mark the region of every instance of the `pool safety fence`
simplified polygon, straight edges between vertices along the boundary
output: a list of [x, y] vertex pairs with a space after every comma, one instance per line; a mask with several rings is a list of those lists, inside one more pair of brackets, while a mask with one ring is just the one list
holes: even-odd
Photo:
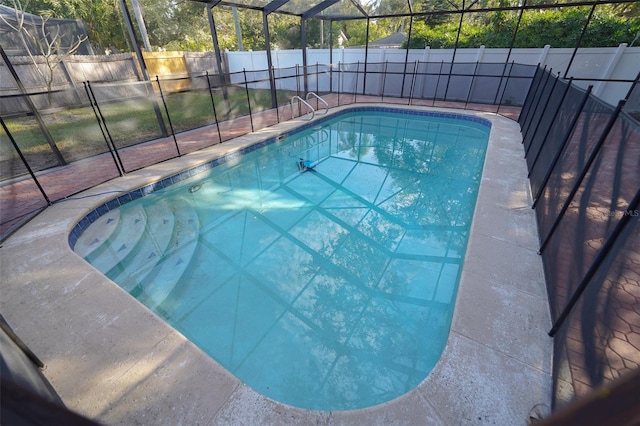
[[591, 88], [584, 90], [540, 67], [536, 73], [518, 120], [521, 127], [540, 240], [540, 252], [543, 262], [553, 325], [549, 333], [554, 339], [553, 377], [554, 403], [556, 408], [640, 367], [640, 203], [640, 124], [637, 112], [627, 108], [628, 100], [640, 97], [640, 85], [636, 83], [616, 107], [604, 103], [592, 95]]
[[[397, 63], [387, 62], [381, 63], [341, 63], [330, 65], [319, 64], [276, 69], [235, 72], [221, 75], [207, 72], [187, 77], [161, 78], [156, 76], [148, 81], [120, 82], [88, 82], [62, 89], [0, 96], [0, 119], [2, 123], [2, 142], [0, 154], [0, 177], [2, 212], [0, 230], [3, 238], [27, 219], [49, 205], [118, 176], [228, 140], [312, 112], [299, 101], [291, 109], [291, 100], [295, 95], [305, 100], [315, 110], [361, 102], [379, 102], [480, 109], [516, 118], [537, 67], [512, 63], [503, 64]], [[305, 98], [312, 91], [321, 98]]]

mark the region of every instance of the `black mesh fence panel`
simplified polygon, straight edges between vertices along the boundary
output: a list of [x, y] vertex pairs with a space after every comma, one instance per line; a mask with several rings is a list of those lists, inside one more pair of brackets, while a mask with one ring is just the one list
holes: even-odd
[[512, 63], [507, 69], [506, 81], [503, 80], [503, 88], [501, 90], [498, 102], [503, 105], [508, 105], [523, 106], [528, 93], [533, 84], [533, 80], [539, 67], [528, 65], [516, 64]]
[[[55, 202], [118, 176], [120, 172], [101, 132], [96, 116], [88, 103], [88, 98], [85, 92], [86, 104], [82, 105], [76, 102], [66, 108], [39, 111], [40, 124], [34, 115], [17, 115], [1, 119], [4, 124], [0, 130], [0, 162], [2, 173], [0, 183], [0, 231], [3, 236], [48, 204], [47, 200]], [[75, 89], [70, 89], [73, 93], [67, 96], [81, 99], [83, 93]], [[29, 97], [46, 97], [46, 94], [37, 94], [23, 97], [22, 102], [26, 104]], [[38, 172], [37, 181], [29, 174], [29, 170], [34, 173]]]
[[12, 185], [3, 185], [0, 191], [0, 233], [4, 235], [47, 205], [46, 199], [39, 190], [35, 181], [28, 174], [28, 170], [18, 152], [12, 144], [17, 143], [16, 139], [6, 131], [11, 125], [5, 118], [0, 127], [0, 151], [2, 180], [11, 179]]
[[525, 152], [529, 152], [531, 140], [542, 122], [541, 122], [543, 115], [547, 110], [547, 105], [553, 95], [554, 89], [558, 80], [548, 73], [542, 81], [540, 90], [538, 91], [540, 95], [529, 115], [531, 117], [523, 135], [523, 143], [525, 148]]
[[[522, 105], [521, 113], [518, 119], [518, 123], [523, 130], [527, 122], [527, 117], [530, 115], [533, 104], [537, 97], [536, 96], [537, 91], [540, 85], [545, 72], [543, 69], [538, 67], [536, 69], [529, 88], [527, 93], [529, 93]], [[510, 71], [514, 71], [515, 67], [510, 70]], [[506, 98], [503, 94], [502, 98], [505, 99]], [[506, 93], [506, 87], [505, 90]]]
[[556, 138], [552, 138], [550, 134], [551, 129], [561, 116], [560, 109], [565, 99], [566, 93], [569, 87], [570, 83], [556, 79], [553, 85], [552, 92], [549, 100], [546, 104], [542, 113], [539, 121], [536, 125], [534, 130], [530, 133], [531, 136], [528, 141], [524, 141], [526, 149], [527, 164], [529, 169], [532, 169], [536, 161], [541, 150], [546, 142], [551, 140], [556, 141], [557, 134], [552, 135]]
[[16, 190], [13, 194], [4, 192], [0, 193], [0, 234], [5, 235], [13, 229], [15, 229], [23, 223], [48, 205], [38, 188], [34, 180], [27, 176], [17, 184], [13, 186]]
[[499, 91], [501, 83], [504, 78], [503, 75], [508, 64], [483, 63], [479, 63], [475, 70], [468, 101], [472, 103], [493, 104], [496, 100], [496, 95]]
[[416, 91], [414, 89], [414, 97], [424, 99], [436, 99], [440, 77], [444, 63], [419, 63], [418, 72], [419, 77], [417, 81]]
[[570, 86], [558, 112], [555, 114], [553, 122], [545, 136], [541, 141], [541, 147], [536, 151], [535, 155], [532, 153], [526, 158], [529, 165], [529, 173], [531, 189], [534, 199], [538, 199], [538, 194], [546, 184], [549, 175], [557, 163], [568, 142], [585, 99], [585, 91], [574, 86]]
[[152, 83], [148, 82], [95, 84], [89, 85], [95, 101], [104, 120], [114, 143], [117, 148], [122, 148], [155, 139], [168, 136], [166, 118], [159, 93]]
[[383, 70], [387, 70], [383, 75], [381, 92], [384, 97], [401, 97], [405, 69], [404, 64], [394, 63], [386, 63]]
[[355, 77], [355, 88], [354, 86], [355, 93], [359, 95], [364, 93], [365, 82], [366, 78], [366, 64], [358, 62], [354, 65]]
[[407, 63], [405, 66], [405, 73], [403, 76], [403, 81], [404, 83], [401, 89], [401, 98], [409, 98], [413, 97], [412, 93], [413, 89], [414, 91], [419, 65], [418, 61], [413, 63]]
[[[247, 95], [249, 111], [251, 115], [249, 119], [252, 125], [252, 132], [278, 123], [277, 114], [268, 112], [278, 105], [288, 102], [286, 94], [281, 92], [279, 98], [273, 99], [270, 87], [270, 76], [268, 70], [263, 70], [259, 72], [247, 73], [247, 81], [245, 89]], [[317, 74], [315, 66], [309, 68], [309, 77], [308, 81], [309, 91], [313, 91], [317, 90], [318, 84]]]
[[363, 94], [378, 96], [381, 92], [381, 81], [383, 77], [384, 64], [378, 63], [368, 63], [366, 67], [366, 71], [363, 75], [362, 81], [364, 86]]
[[549, 79], [550, 73], [545, 70], [539, 69], [534, 78], [528, 98], [531, 101], [525, 102], [519, 123], [523, 132], [523, 137], [525, 137], [537, 107], [540, 101], [542, 91], [544, 90], [545, 84]]
[[274, 70], [274, 76], [276, 83], [276, 90], [285, 90], [295, 92], [297, 92], [298, 88], [297, 77], [297, 67], [290, 67], [288, 68], [281, 68]]
[[[19, 148], [34, 172], [45, 170], [49, 168], [62, 165], [61, 159], [54, 154], [53, 148], [57, 149], [57, 144], [53, 140], [53, 146], [48, 142], [46, 137], [35, 118], [27, 116], [12, 117], [4, 118], [5, 123], [11, 133]], [[3, 180], [19, 177], [27, 174], [27, 169], [10, 143], [8, 137], [3, 136], [2, 143], [0, 149], [0, 175]]]
[[529, 150], [527, 158], [533, 194], [539, 193], [535, 206], [544, 268], [555, 335], [553, 378], [555, 403], [560, 404], [585, 395], [588, 391], [629, 371], [639, 365], [640, 317], [640, 265], [639, 212], [637, 206], [640, 190], [640, 124], [630, 115], [603, 103], [582, 90], [571, 87], [563, 98], [566, 88], [559, 82], [554, 90], [548, 89], [550, 82], [546, 82], [546, 89], [531, 91], [525, 105], [531, 119], [521, 121], [521, 125], [535, 129], [528, 139]]
[[640, 149], [632, 138], [640, 136], [639, 129], [629, 129], [630, 124], [620, 120], [616, 125], [598, 153], [593, 163], [557, 227], [543, 252], [546, 267], [546, 274], [549, 291], [555, 295], [555, 302], [552, 310], [555, 319], [577, 286], [619, 219], [640, 185]]
[[631, 89], [629, 93], [625, 104], [622, 110], [637, 121], [640, 121], [640, 82], [636, 81], [634, 85]]
[[441, 65], [438, 73], [436, 76], [436, 88], [434, 96], [434, 99], [441, 100], [446, 100], [447, 96], [448, 87], [450, 82], [451, 63], [441, 63]]
[[[201, 77], [187, 78], [180, 78], [161, 80], [158, 84], [162, 91], [162, 96], [159, 100], [159, 106], [168, 111], [168, 115], [167, 126], [170, 124], [174, 132], [180, 132], [193, 129], [215, 123], [215, 119], [212, 107], [211, 98], [208, 87], [206, 76]], [[172, 91], [171, 87], [189, 87], [178, 91]]]
[[448, 79], [446, 87], [444, 100], [465, 102], [467, 100], [474, 74], [476, 65], [475, 63], [454, 63], [451, 67], [451, 75]]
[[627, 225], [600, 266], [596, 275], [592, 278], [578, 302], [556, 335], [554, 341], [554, 360], [553, 367], [555, 405], [562, 405], [574, 398], [584, 396], [592, 389], [617, 378], [638, 366], [638, 325], [640, 317], [637, 307], [640, 303], [640, 277], [638, 273], [638, 259], [640, 255], [640, 222], [637, 217], [638, 210], [629, 213], [635, 216]]
[[[556, 165], [552, 171], [548, 182], [537, 201], [536, 210], [539, 234], [542, 240], [546, 239], [550, 232], [562, 209], [568, 195], [578, 183], [578, 178], [586, 165], [587, 161], [604, 131], [611, 117], [612, 108], [594, 98], [590, 97], [580, 115], [575, 128]], [[537, 167], [544, 167], [543, 162]]]

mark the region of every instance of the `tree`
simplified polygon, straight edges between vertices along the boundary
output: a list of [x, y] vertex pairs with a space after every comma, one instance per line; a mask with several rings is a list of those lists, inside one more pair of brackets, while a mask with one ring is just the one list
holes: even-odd
[[103, 53], [107, 50], [111, 51], [130, 50], [120, 9], [117, 0], [97, 0], [93, 1], [79, 0], [30, 0], [25, 7], [26, 12], [57, 18], [72, 18], [81, 20], [84, 24], [88, 35], [93, 47], [96, 52]]
[[419, 16], [418, 19], [422, 21], [426, 25], [430, 27], [443, 24], [450, 20], [454, 15], [443, 13], [452, 9], [452, 3], [446, 0], [418, 0], [414, 6], [414, 9], [419, 11], [428, 13], [429, 14]]
[[[578, 39], [587, 21], [590, 7], [527, 10], [523, 15], [513, 47], [530, 48], [538, 48], [548, 44], [558, 48], [575, 47]], [[616, 13], [616, 9], [602, 4], [596, 10], [591, 19], [581, 43], [581, 47], [594, 47], [617, 46], [621, 43], [632, 44], [640, 31], [640, 20], [636, 17], [629, 17]], [[490, 47], [510, 47], [518, 18], [518, 14], [491, 15], [489, 23], [478, 19], [463, 19], [458, 48], [474, 48], [483, 45]], [[458, 26], [457, 22], [449, 21], [435, 26], [429, 26], [423, 22], [414, 23], [410, 48], [423, 48], [427, 46], [434, 48], [454, 48]], [[406, 41], [403, 47], [407, 47]]]
[[271, 47], [277, 47], [280, 49], [297, 49], [301, 48], [301, 37], [300, 33], [301, 29], [301, 19], [294, 16], [270, 14], [269, 19], [269, 28], [271, 35]]
[[[87, 39], [87, 36], [75, 35], [64, 31], [60, 25], [48, 25], [50, 17], [34, 17], [24, 12], [31, 0], [26, 0], [23, 4], [22, 0], [12, 0], [13, 7], [15, 12], [15, 21], [10, 21], [0, 14], [0, 19], [10, 28], [14, 30], [33, 64], [35, 69], [45, 82], [50, 96], [55, 70], [65, 57], [74, 54]], [[43, 58], [46, 70], [42, 69], [39, 65], [39, 57]]]
[[206, 9], [202, 3], [190, 1], [158, 0], [140, 0], [150, 41], [153, 49], [195, 51], [212, 50], [212, 43], [206, 15]]

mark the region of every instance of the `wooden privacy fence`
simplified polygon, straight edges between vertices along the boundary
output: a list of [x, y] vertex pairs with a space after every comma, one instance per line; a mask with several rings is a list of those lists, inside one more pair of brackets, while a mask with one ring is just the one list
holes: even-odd
[[[119, 53], [107, 55], [74, 55], [65, 57], [54, 70], [52, 86], [54, 90], [82, 84], [83, 81], [102, 82], [125, 82], [142, 80], [142, 74], [134, 53]], [[147, 66], [148, 72], [151, 77], [178, 76], [182, 77], [194, 74], [201, 74], [208, 70], [217, 70], [214, 52], [143, 52], [143, 57]], [[47, 71], [44, 57], [34, 57], [36, 64], [29, 56], [11, 56], [10, 60], [13, 67], [19, 75], [23, 85], [30, 91], [36, 92], [47, 88], [47, 83], [37, 70], [36, 65], [46, 76]], [[8, 67], [1, 61], [0, 66], [0, 94], [19, 94], [19, 88], [10, 74]]]

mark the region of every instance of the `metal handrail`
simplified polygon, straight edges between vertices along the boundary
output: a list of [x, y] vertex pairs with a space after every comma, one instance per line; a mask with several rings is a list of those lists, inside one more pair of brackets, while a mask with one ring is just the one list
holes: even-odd
[[325, 110], [323, 114], [327, 114], [329, 109], [329, 106], [327, 102], [322, 98], [314, 92], [308, 92], [306, 96], [306, 101], [309, 101], [309, 96], [312, 95], [319, 100], [325, 105]]
[[300, 97], [296, 95], [291, 98], [290, 103], [292, 119], [293, 117], [293, 101], [297, 99], [300, 102], [307, 106], [311, 111], [311, 117], [307, 120], [312, 120], [315, 116], [315, 109], [306, 101]]

